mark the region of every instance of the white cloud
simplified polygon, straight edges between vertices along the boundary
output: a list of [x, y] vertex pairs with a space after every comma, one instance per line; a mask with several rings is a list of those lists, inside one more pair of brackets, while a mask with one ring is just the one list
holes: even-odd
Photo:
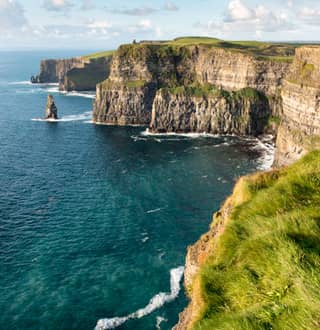
[[228, 10], [226, 20], [231, 22], [234, 21], [249, 20], [253, 18], [254, 16], [254, 11], [249, 8], [240, 0], [233, 0], [229, 3], [228, 8]]
[[156, 8], [155, 8], [147, 6], [141, 6], [143, 7], [127, 8], [118, 8], [112, 9], [109, 11], [115, 14], [118, 14], [132, 16], [146, 16], [154, 13], [158, 11], [160, 11]]
[[112, 24], [110, 22], [106, 21], [91, 21], [88, 25], [89, 28], [96, 29], [104, 29], [111, 28], [112, 26]]
[[90, 10], [95, 8], [95, 6], [93, 2], [93, 0], [82, 0], [81, 10]]
[[26, 18], [24, 14], [24, 9], [18, 1], [12, 0], [0, 0], [0, 31], [7, 31], [18, 30], [23, 28], [28, 25], [27, 19]]
[[289, 8], [293, 8], [294, 4], [294, 1], [292, 0], [287, 0], [287, 5]]
[[198, 27], [205, 31], [209, 31], [217, 33], [222, 32], [230, 33], [237, 32], [252, 32], [254, 36], [261, 38], [263, 32], [289, 31], [293, 29], [293, 25], [288, 14], [285, 10], [274, 11], [263, 5], [261, 5], [251, 8], [242, 0], [233, 0], [229, 2], [225, 16], [219, 21], [210, 21], [205, 24], [198, 24]]
[[167, 1], [164, 6], [164, 10], [169, 11], [178, 11], [179, 9], [173, 2], [169, 1]]
[[44, 8], [50, 11], [63, 12], [65, 12], [74, 6], [74, 4], [68, 0], [44, 0], [43, 4]]
[[320, 9], [316, 8], [304, 7], [300, 9], [297, 15], [299, 19], [300, 19], [306, 23], [311, 24], [320, 24]]

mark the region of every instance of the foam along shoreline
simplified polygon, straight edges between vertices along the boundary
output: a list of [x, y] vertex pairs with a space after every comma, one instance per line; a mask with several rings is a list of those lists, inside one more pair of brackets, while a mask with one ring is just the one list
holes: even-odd
[[[77, 92], [79, 91], [73, 91], [69, 92], [65, 91], [60, 91], [58, 85], [51, 85], [55, 87], [53, 87], [46, 89], [46, 92], [52, 93], [56, 93], [72, 97], [82, 97], [86, 98], [95, 99], [96, 95], [95, 92], [89, 91]], [[50, 84], [49, 86], [51, 86]]]
[[32, 83], [29, 81], [18, 81], [14, 82], [9, 82], [9, 85], [16, 85], [32, 87], [39, 87], [39, 91], [44, 91], [50, 93], [57, 93], [62, 94], [68, 96], [82, 97], [86, 98], [95, 99], [96, 95], [97, 94], [93, 91], [69, 91], [71, 92], [64, 91], [60, 91], [59, 88], [59, 83]]
[[71, 115], [65, 116], [58, 119], [53, 119], [35, 118], [31, 119], [32, 121], [45, 122], [63, 122], [82, 121], [87, 121], [91, 119], [92, 117], [92, 112], [90, 111], [88, 111], [81, 114]]
[[[255, 146], [251, 149], [261, 152], [261, 156], [257, 162], [257, 170], [263, 170], [261, 171], [269, 170], [272, 166], [274, 162], [275, 150], [274, 137], [271, 135], [262, 135], [258, 137], [245, 136], [229, 135], [231, 134], [224, 135], [204, 133], [176, 133], [172, 132], [166, 133], [154, 133], [149, 131], [151, 130], [147, 129], [145, 131], [141, 132], [141, 136], [146, 138], [149, 137], [160, 137], [164, 138], [161, 141], [171, 137], [178, 137], [194, 139], [199, 138], [212, 138], [231, 137], [235, 137], [240, 140], [245, 141], [251, 141], [255, 143]], [[175, 141], [179, 141], [179, 139], [175, 139]], [[225, 145], [225, 142], [220, 143]]]
[[15, 81], [13, 82], [9, 82], [9, 85], [26, 85], [31, 86], [29, 85], [38, 86], [59, 86], [59, 83], [33, 83], [30, 81]]
[[170, 293], [161, 292], [157, 294], [149, 301], [148, 305], [140, 309], [135, 312], [123, 317], [106, 318], [98, 320], [96, 325], [95, 330], [102, 330], [113, 329], [118, 327], [123, 324], [127, 321], [131, 319], [138, 319], [150, 314], [163, 306], [167, 303], [174, 301], [178, 296], [181, 288], [180, 283], [184, 272], [184, 268], [182, 265], [181, 267], [175, 268], [170, 271]]

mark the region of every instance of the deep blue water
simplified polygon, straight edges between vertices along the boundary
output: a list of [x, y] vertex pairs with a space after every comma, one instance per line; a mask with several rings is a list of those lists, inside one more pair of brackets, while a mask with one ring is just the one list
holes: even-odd
[[[46, 52], [4, 53], [0, 54], [0, 306], [0, 329], [93, 329], [100, 318], [124, 316], [146, 306], [151, 298], [159, 292], [170, 292], [170, 270], [184, 265], [186, 247], [207, 230], [212, 214], [231, 191], [234, 181], [238, 176], [255, 170], [261, 162], [260, 153], [255, 150], [253, 141], [224, 137], [217, 138], [207, 137], [194, 138], [173, 136], [163, 137], [142, 136], [143, 128], [123, 128], [93, 125], [89, 122], [93, 99], [56, 93], [53, 86], [33, 86], [19, 82], [24, 81], [37, 72], [40, 58], [71, 56], [79, 53]], [[165, 319], [160, 325], [160, 329], [169, 329], [177, 322], [178, 314], [186, 305], [186, 299], [182, 290], [176, 299], [144, 317], [127, 321], [119, 329], [155, 329], [160, 316]], [[30, 120], [43, 116], [48, 91], [53, 91], [62, 122], [50, 123]]]

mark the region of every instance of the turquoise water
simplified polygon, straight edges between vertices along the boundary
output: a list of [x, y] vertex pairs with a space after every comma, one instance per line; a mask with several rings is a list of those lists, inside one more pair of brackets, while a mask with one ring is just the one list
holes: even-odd
[[[173, 272], [170, 285], [170, 270], [184, 265], [186, 247], [197, 239], [208, 227], [212, 214], [231, 191], [234, 181], [238, 176], [255, 170], [263, 161], [255, 141], [224, 137], [144, 136], [142, 128], [123, 128], [93, 125], [89, 122], [93, 99], [89, 97], [59, 94], [54, 86], [30, 85], [24, 82], [37, 71], [40, 58], [71, 56], [79, 53], [52, 52], [48, 54], [39, 52], [0, 53], [0, 297], [0, 329], [93, 329], [100, 318], [124, 317], [148, 305], [150, 299], [161, 292], [167, 293], [155, 297], [150, 306], [128, 320], [122, 320], [118, 329], [169, 329], [177, 322], [178, 314], [187, 304], [183, 289], [178, 296], [179, 274]], [[34, 120], [43, 117], [48, 92], [53, 92], [62, 122], [50, 123]]]

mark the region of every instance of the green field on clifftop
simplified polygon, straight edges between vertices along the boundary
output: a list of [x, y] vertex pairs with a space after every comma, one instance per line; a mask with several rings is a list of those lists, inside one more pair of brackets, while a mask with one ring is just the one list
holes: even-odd
[[[147, 41], [135, 42], [131, 44], [127, 44], [126, 46], [139, 47], [146, 45], [160, 46], [182, 47], [201, 45], [208, 47], [227, 49], [231, 51], [239, 52], [251, 55], [262, 60], [270, 60], [283, 62], [288, 62], [292, 61], [294, 54], [296, 48], [302, 46], [302, 44], [294, 43], [277, 43], [271, 42], [249, 41], [227, 41], [215, 38], [207, 37], [182, 37], [171, 40], [159, 41]], [[112, 50], [108, 51], [99, 52], [83, 56], [87, 59], [94, 59], [111, 56], [116, 51]]]
[[193, 295], [200, 296], [203, 303], [200, 319], [195, 325], [195, 329], [236, 330], [247, 330], [272, 329], [283, 330], [320, 329], [320, 164], [320, 152], [312, 152], [291, 167], [246, 177], [239, 184], [235, 198], [240, 199], [227, 220], [223, 232], [215, 242], [214, 251], [200, 271], [200, 286]]

